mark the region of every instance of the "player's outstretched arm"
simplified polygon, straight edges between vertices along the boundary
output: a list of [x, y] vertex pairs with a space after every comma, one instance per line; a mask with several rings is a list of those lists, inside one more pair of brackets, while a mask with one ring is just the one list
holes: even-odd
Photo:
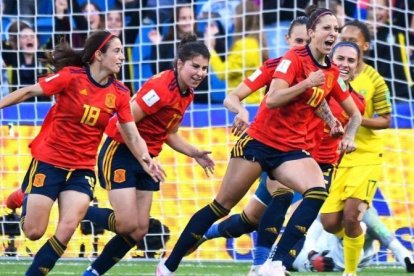
[[44, 95], [43, 89], [41, 88], [40, 84], [36, 83], [36, 84], [24, 87], [16, 90], [0, 100], [0, 109], [4, 108], [5, 107], [17, 104], [31, 98], [36, 96], [40, 96]]

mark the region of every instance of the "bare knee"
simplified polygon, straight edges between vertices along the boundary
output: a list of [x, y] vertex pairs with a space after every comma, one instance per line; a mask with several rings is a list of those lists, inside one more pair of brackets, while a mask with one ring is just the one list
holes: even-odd
[[143, 225], [141, 225], [138, 227], [136, 229], [130, 236], [135, 240], [138, 241], [143, 239], [146, 234], [147, 234], [149, 229], [149, 225], [147, 224]]
[[321, 222], [324, 228], [324, 230], [330, 233], [334, 234], [339, 232], [342, 228], [342, 224], [340, 218], [338, 214], [335, 215], [331, 214], [321, 214], [320, 219], [321, 217]]
[[124, 220], [118, 221], [117, 219], [116, 224], [116, 232], [121, 235], [128, 235], [136, 231], [138, 227], [138, 223], [133, 220]]
[[36, 226], [32, 227], [30, 226], [24, 225], [22, 229], [25, 235], [29, 240], [34, 241], [39, 240], [44, 235], [45, 231], [46, 230], [41, 228], [43, 227]]

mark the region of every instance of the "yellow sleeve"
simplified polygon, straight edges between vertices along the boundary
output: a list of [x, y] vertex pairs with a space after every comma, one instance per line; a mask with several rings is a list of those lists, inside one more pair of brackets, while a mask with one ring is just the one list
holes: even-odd
[[372, 70], [372, 72], [370, 72], [372, 80], [375, 88], [375, 92], [372, 99], [374, 110], [376, 114], [381, 115], [387, 114], [391, 113], [392, 107], [391, 108], [390, 96], [390, 92], [388, 87], [384, 79], [376, 70]]

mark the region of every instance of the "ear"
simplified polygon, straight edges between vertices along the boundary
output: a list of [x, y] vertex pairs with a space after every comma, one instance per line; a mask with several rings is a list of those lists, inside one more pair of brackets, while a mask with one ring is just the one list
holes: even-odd
[[94, 60], [101, 61], [102, 61], [103, 57], [103, 53], [99, 50], [97, 50], [96, 52], [95, 50], [94, 56]]
[[181, 59], [177, 59], [177, 69], [180, 70], [182, 69], [180, 68], [182, 68], [184, 64], [182, 60]]
[[316, 32], [312, 29], [308, 29], [307, 31], [309, 39], [309, 40], [312, 39], [315, 33]]
[[365, 42], [363, 45], [363, 52], [367, 52], [365, 51], [369, 50], [370, 46], [370, 43], [369, 42]]
[[285, 34], [285, 40], [288, 45], [289, 43], [289, 38], [290, 38], [288, 34]]

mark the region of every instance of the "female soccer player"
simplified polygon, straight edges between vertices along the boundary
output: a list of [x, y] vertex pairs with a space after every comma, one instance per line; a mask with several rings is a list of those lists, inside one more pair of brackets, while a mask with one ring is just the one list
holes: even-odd
[[[102, 275], [120, 260], [147, 233], [153, 192], [160, 190], [160, 184], [149, 176], [134, 159], [133, 156], [124, 143], [114, 121], [109, 124], [106, 130], [108, 136], [100, 152], [98, 161], [99, 177], [102, 187], [107, 189], [113, 209], [90, 207], [85, 218], [118, 234], [107, 244], [99, 258], [85, 271], [83, 275]], [[194, 97], [194, 90], [207, 75], [208, 66], [210, 55], [207, 47], [192, 34], [186, 34], [179, 45], [174, 68], [160, 73], [148, 80], [134, 97], [131, 104], [137, 128], [147, 144], [151, 155], [158, 156], [164, 143], [168, 144], [173, 149], [195, 159], [204, 169], [208, 176], [214, 169], [214, 162], [209, 156], [210, 152], [200, 150], [186, 142], [177, 132], [185, 112]]]
[[151, 158], [144, 140], [140, 136], [133, 123], [133, 118], [129, 103], [129, 90], [113, 77], [121, 68], [124, 58], [121, 41], [107, 31], [98, 31], [89, 37], [82, 52], [78, 53], [73, 50], [65, 43], [59, 45], [48, 59], [58, 73], [40, 79], [38, 83], [15, 91], [0, 101], [0, 108], [19, 103], [31, 97], [45, 95], [56, 95], [57, 101], [48, 114], [40, 133], [31, 144], [33, 159], [22, 187], [27, 196], [24, 201], [22, 215], [22, 228], [26, 236], [31, 240], [36, 240], [42, 237], [49, 223], [49, 215], [54, 201], [58, 198], [59, 210], [59, 220], [55, 234], [38, 251], [26, 275], [44, 275], [48, 273], [65, 250], [72, 235], [85, 214], [93, 194], [95, 179], [94, 169], [96, 162], [96, 154], [104, 130], [111, 116], [117, 114], [121, 128], [135, 157], [155, 180], [162, 180], [162, 174]]
[[[339, 102], [348, 101], [353, 108], [350, 116], [355, 116], [356, 120], [350, 127], [350, 131], [341, 142], [340, 149], [347, 152], [355, 149], [354, 136], [360, 121], [360, 114], [345, 88], [341, 88], [338, 78], [339, 70], [331, 64], [327, 56], [338, 34], [338, 21], [329, 9], [318, 9], [310, 16], [307, 26], [310, 42], [306, 47], [295, 48], [287, 52], [276, 68], [269, 91], [260, 105], [257, 116], [245, 135], [242, 135], [232, 150], [230, 161], [220, 189], [214, 201], [193, 215], [180, 237], [168, 259], [158, 265], [156, 275], [170, 275], [176, 270], [184, 255], [202, 236], [215, 221], [227, 215], [229, 211], [243, 197], [262, 171], [267, 172], [270, 177], [303, 194], [304, 199], [293, 215], [287, 227], [291, 237], [288, 243], [280, 244], [276, 253], [276, 260], [287, 253], [297, 241], [296, 235], [298, 231], [306, 231], [315, 218], [327, 195], [321, 170], [317, 164], [304, 149], [308, 149], [307, 134], [307, 127], [316, 117], [314, 111], [327, 95], [331, 95]], [[281, 273], [282, 265], [275, 261], [275, 271]], [[236, 132], [239, 126], [235, 125]]]
[[[344, 275], [356, 275], [356, 272], [361, 250], [364, 243], [364, 235], [360, 223], [364, 213], [371, 203], [380, 178], [383, 149], [382, 139], [375, 133], [375, 129], [384, 129], [390, 126], [391, 104], [389, 100], [389, 90], [384, 80], [375, 69], [364, 63], [361, 55], [357, 71], [359, 75], [350, 83], [354, 89], [365, 97], [366, 107], [361, 126], [356, 136], [356, 142], [359, 150], [343, 157], [338, 169], [335, 180], [332, 185], [329, 197], [321, 210], [321, 221], [326, 231], [343, 236], [345, 268]], [[341, 32], [341, 41], [351, 41], [356, 43], [363, 52], [368, 51], [370, 44], [370, 37], [368, 28], [364, 23], [357, 21], [352, 21], [345, 24]]]

